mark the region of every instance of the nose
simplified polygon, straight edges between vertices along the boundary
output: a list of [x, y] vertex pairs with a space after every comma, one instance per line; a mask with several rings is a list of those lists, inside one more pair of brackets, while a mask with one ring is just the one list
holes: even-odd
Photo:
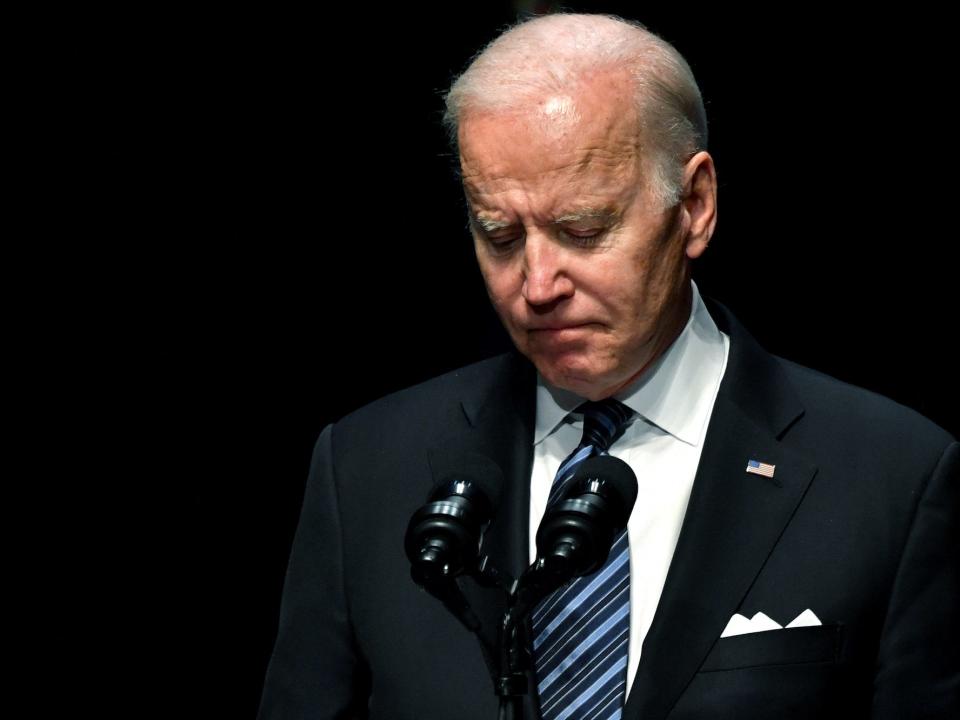
[[523, 275], [522, 296], [530, 305], [539, 306], [549, 305], [573, 294], [574, 286], [567, 272], [563, 250], [541, 234], [528, 232], [525, 240], [522, 269]]

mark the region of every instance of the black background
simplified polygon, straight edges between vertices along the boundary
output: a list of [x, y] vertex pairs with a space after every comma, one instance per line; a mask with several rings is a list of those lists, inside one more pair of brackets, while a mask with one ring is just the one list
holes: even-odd
[[[195, 717], [253, 717], [275, 632], [283, 575], [314, 439], [326, 424], [376, 397], [502, 350], [507, 342], [487, 302], [465, 227], [463, 205], [440, 123], [443, 90], [472, 54], [515, 17], [514, 3], [487, 2], [455, 7], [344, 8], [298, 15], [275, 10], [178, 19], [148, 75], [158, 91], [149, 144], [159, 205], [151, 278], [162, 275], [148, 309], [157, 369], [149, 377], [158, 402], [178, 419], [157, 431], [150, 461], [167, 468], [177, 507], [167, 530], [175, 581], [168, 614], [175, 623], [168, 688]], [[718, 230], [694, 274], [702, 293], [726, 303], [768, 350], [914, 407], [957, 435], [960, 429], [954, 350], [956, 269], [953, 140], [948, 22], [917, 7], [842, 19], [826, 8], [785, 4], [769, 14], [611, 3], [573, 3], [572, 8], [611, 11], [638, 19], [676, 45], [689, 61], [704, 93], [720, 182]]]

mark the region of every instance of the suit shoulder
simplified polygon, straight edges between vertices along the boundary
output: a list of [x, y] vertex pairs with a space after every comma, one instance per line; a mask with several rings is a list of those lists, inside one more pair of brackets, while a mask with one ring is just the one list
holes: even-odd
[[510, 372], [511, 364], [517, 361], [512, 353], [503, 353], [453, 370], [406, 388], [388, 394], [350, 413], [337, 422], [337, 427], [343, 430], [376, 427], [389, 427], [393, 430], [413, 420], [423, 422], [433, 418], [440, 419], [452, 412], [459, 412], [459, 401], [466, 392], [482, 392], [487, 388], [491, 387]]
[[845, 382], [821, 372], [778, 357], [778, 361], [798, 394], [806, 412], [806, 418], [815, 424], [848, 439], [857, 438], [880, 444], [908, 440], [910, 444], [942, 449], [955, 440], [950, 433], [916, 411], [880, 394]]

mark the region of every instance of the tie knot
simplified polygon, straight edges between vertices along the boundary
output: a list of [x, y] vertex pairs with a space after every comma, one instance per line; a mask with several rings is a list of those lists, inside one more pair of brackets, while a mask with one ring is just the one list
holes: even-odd
[[624, 427], [627, 420], [633, 415], [633, 411], [622, 403], [612, 398], [607, 398], [600, 401], [588, 401], [577, 407], [576, 411], [582, 413], [584, 418], [583, 435], [580, 446], [593, 445], [596, 449], [597, 454], [606, 453], [612, 443], [618, 436]]

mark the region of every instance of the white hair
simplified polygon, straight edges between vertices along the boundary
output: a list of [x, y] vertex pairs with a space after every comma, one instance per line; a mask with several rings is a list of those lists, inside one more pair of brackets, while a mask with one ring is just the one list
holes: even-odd
[[452, 144], [456, 148], [460, 120], [467, 111], [520, 111], [531, 101], [547, 95], [568, 95], [596, 73], [614, 71], [625, 72], [632, 82], [633, 99], [639, 121], [638, 136], [651, 146], [651, 191], [666, 208], [680, 201], [683, 165], [695, 152], [707, 148], [706, 116], [699, 88], [687, 63], [674, 47], [639, 24], [609, 15], [557, 13], [533, 18], [515, 25], [487, 45], [454, 82], [445, 97], [446, 109], [443, 120]]

